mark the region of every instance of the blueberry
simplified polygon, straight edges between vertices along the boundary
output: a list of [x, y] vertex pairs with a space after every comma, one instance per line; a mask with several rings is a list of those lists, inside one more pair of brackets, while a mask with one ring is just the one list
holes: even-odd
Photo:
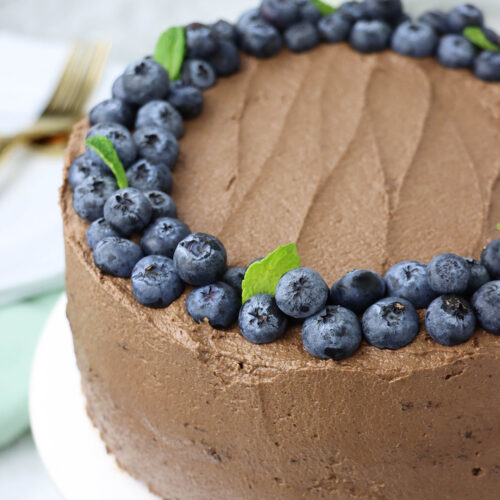
[[401, 0], [366, 0], [364, 2], [367, 15], [371, 18], [385, 21], [389, 23], [393, 23], [399, 19], [403, 13]]
[[132, 187], [128, 187], [119, 190], [109, 197], [104, 206], [104, 217], [121, 235], [128, 236], [145, 228], [151, 220], [152, 214], [152, 208], [150, 202], [142, 192]]
[[118, 189], [116, 183], [113, 178], [106, 176], [90, 176], [76, 187], [73, 196], [73, 205], [76, 212], [79, 216], [88, 222], [92, 222], [97, 219], [103, 217], [103, 208], [107, 199]]
[[467, 26], [483, 26], [483, 15], [481, 11], [473, 5], [468, 4], [464, 4], [455, 7], [448, 13], [447, 20], [449, 28], [452, 32], [458, 33], [462, 33]]
[[178, 275], [174, 265], [172, 259], [158, 255], [150, 255], [143, 258], [136, 263], [132, 271], [131, 280], [133, 293], [137, 301], [143, 305], [154, 308], [163, 308], [168, 306], [180, 296], [184, 290], [184, 284]]
[[446, 67], [453, 68], [468, 68], [472, 67], [477, 52], [475, 47], [471, 42], [461, 35], [452, 34], [448, 34], [442, 37], [438, 45], [437, 54], [437, 58], [439, 63]]
[[229, 76], [237, 72], [240, 67], [240, 56], [238, 48], [234, 43], [227, 41], [220, 41], [215, 51], [208, 59], [208, 61], [218, 76], [223, 77]]
[[479, 78], [485, 81], [494, 82], [500, 81], [500, 52], [490, 51], [484, 51], [475, 59], [474, 64], [474, 74]]
[[[110, 140], [114, 147], [122, 164], [126, 168], [133, 163], [136, 158], [137, 154], [136, 146], [128, 129], [122, 125], [115, 123], [98, 123], [90, 128], [86, 137], [88, 138], [96, 136], [105, 136]], [[93, 149], [87, 147], [87, 154], [94, 162], [106, 166], [104, 162]]]
[[91, 176], [103, 176], [112, 177], [112, 172], [107, 166], [103, 166], [101, 163], [97, 163], [87, 154], [83, 154], [74, 159], [68, 171], [68, 180], [70, 185], [73, 190], [82, 182]]
[[177, 208], [173, 199], [167, 194], [165, 192], [152, 190], [143, 192], [150, 202], [152, 207], [152, 220], [162, 217], [166, 217], [177, 218]]
[[471, 273], [470, 268], [465, 259], [459, 256], [452, 254], [440, 254], [432, 259], [427, 268], [427, 277], [431, 288], [438, 294], [461, 294], [466, 292]]
[[169, 168], [163, 165], [156, 165], [143, 158], [135, 163], [127, 170], [126, 174], [129, 186], [144, 191], [157, 190], [170, 193], [172, 188], [172, 177]]
[[315, 24], [322, 18], [322, 14], [314, 4], [310, 1], [306, 1], [299, 5], [300, 19]]
[[168, 101], [177, 109], [184, 119], [191, 119], [196, 117], [201, 113], [203, 106], [203, 96], [201, 90], [191, 85], [186, 85], [181, 80], [173, 82], [170, 88], [170, 92], [168, 96]]
[[155, 164], [163, 165], [169, 168], [173, 168], [176, 164], [179, 152], [179, 147], [178, 142], [174, 135], [161, 127], [153, 125], [149, 125], [136, 130], [133, 135], [133, 139], [136, 145], [140, 157], [144, 158]]
[[415, 261], [403, 261], [392, 266], [386, 273], [385, 278], [387, 293], [390, 296], [403, 298], [411, 302], [416, 309], [422, 309], [427, 307], [436, 297], [436, 293], [430, 287], [427, 277], [427, 265], [421, 262]]
[[350, 357], [356, 352], [360, 345], [362, 338], [362, 332], [360, 322], [357, 316], [351, 311], [343, 307], [334, 305], [329, 305], [317, 314], [307, 319], [304, 323], [302, 329], [302, 338], [305, 349], [312, 355], [320, 359], [328, 359], [341, 360]]
[[103, 101], [92, 108], [89, 114], [89, 118], [91, 125], [95, 125], [97, 123], [118, 123], [128, 128], [132, 127], [134, 119], [134, 113], [132, 107], [123, 100], [114, 98]]
[[205, 90], [215, 85], [217, 80], [215, 71], [209, 63], [203, 60], [197, 59], [186, 59], [183, 64], [182, 69], [182, 81], [186, 84], [194, 86], [201, 90]]
[[348, 37], [350, 33], [352, 22], [347, 16], [339, 12], [336, 12], [332, 14], [322, 17], [318, 24], [318, 29], [321, 39], [329, 43], [335, 43], [345, 41]]
[[186, 303], [186, 308], [188, 313], [195, 322], [199, 323], [206, 319], [208, 319], [210, 325], [215, 328], [226, 328], [232, 325], [236, 321], [241, 304], [241, 300], [236, 291], [229, 285], [223, 282], [216, 282], [216, 283], [197, 288], [192, 291], [187, 298]]
[[388, 48], [389, 46], [391, 35], [391, 29], [389, 25], [383, 21], [377, 20], [366, 21], [362, 20], [356, 22], [352, 28], [349, 40], [351, 46], [360, 52], [367, 53], [382, 51]]
[[312, 269], [303, 267], [289, 271], [282, 276], [277, 285], [275, 293], [276, 302], [279, 308], [287, 315], [294, 318], [306, 318], [312, 316], [325, 307], [328, 297], [329, 290], [327, 285], [318, 273]]
[[93, 253], [96, 266], [104, 273], [118, 277], [129, 278], [136, 263], [143, 257], [143, 253], [139, 245], [127, 239], [116, 237], [106, 237], [97, 243]]
[[287, 324], [287, 316], [279, 309], [273, 296], [269, 294], [259, 294], [253, 296], [244, 303], [239, 312], [238, 323], [240, 331], [244, 338], [249, 341], [256, 344], [263, 344], [272, 342], [280, 338], [285, 331]]
[[126, 101], [135, 105], [142, 105], [151, 100], [158, 99], [162, 99], [167, 95], [169, 86], [169, 76], [165, 69], [159, 64], [150, 58], [144, 58], [129, 65], [124, 72], [122, 78], [122, 90]]
[[152, 254], [163, 255], [172, 259], [176, 248], [180, 241], [187, 237], [191, 232], [188, 226], [183, 222], [171, 217], [160, 217], [153, 222], [145, 231], [141, 239], [141, 245], [146, 255]]
[[93, 250], [98, 242], [107, 237], [111, 236], [118, 237], [120, 236], [116, 230], [102, 217], [97, 219], [91, 223], [86, 232], [86, 240], [89, 246]]
[[485, 266], [493, 280], [500, 280], [500, 239], [495, 239], [488, 243], [482, 251], [481, 256], [481, 263]]
[[426, 312], [425, 321], [426, 328], [429, 334], [437, 343], [447, 346], [454, 346], [465, 342], [470, 339], [476, 328], [476, 317], [469, 303], [464, 299], [456, 295], [444, 295], [437, 298], [431, 303]]
[[135, 129], [150, 125], [155, 125], [164, 128], [178, 138], [182, 137], [183, 133], [183, 123], [182, 116], [172, 104], [163, 100], [153, 100], [142, 106], [138, 111], [135, 123]]
[[398, 26], [394, 32], [391, 44], [394, 51], [403, 55], [422, 58], [431, 56], [434, 52], [438, 42], [438, 38], [433, 28], [426, 24], [420, 22], [406, 21]]
[[234, 288], [241, 298], [242, 292], [242, 282], [244, 278], [246, 270], [245, 268], [236, 267], [230, 268], [223, 274], [222, 281], [228, 284]]
[[246, 31], [250, 23], [254, 21], [260, 20], [259, 8], [251, 8], [244, 12], [238, 19], [236, 24], [236, 28], [237, 34], [241, 37]]
[[492, 29], [487, 27], [483, 27], [483, 32], [487, 39], [492, 43], [498, 45], [500, 45], [500, 36]]
[[469, 266], [470, 270], [470, 276], [466, 293], [467, 296], [471, 296], [482, 286], [491, 280], [490, 274], [485, 266], [481, 263], [475, 259], [470, 258], [465, 260]]
[[291, 26], [285, 31], [284, 36], [285, 45], [286, 45], [288, 49], [294, 52], [303, 52], [311, 49], [317, 46], [319, 42], [319, 36], [316, 27], [311, 23], [307, 21], [302, 21]]
[[361, 2], [357, 1], [348, 1], [343, 3], [339, 6], [337, 11], [353, 23], [359, 20], [364, 20], [369, 19], [369, 17], [366, 9], [366, 5], [364, 1]]
[[216, 49], [217, 45], [217, 41], [213, 34], [211, 27], [205, 25], [200, 23], [193, 23], [185, 27], [185, 33], [187, 53], [189, 58], [194, 58], [203, 59], [211, 55]]
[[[123, 75], [120, 75], [120, 76], [116, 78], [112, 86], [112, 98], [115, 99], [119, 99], [123, 101], [126, 101], [126, 94], [123, 85]], [[128, 104], [132, 106], [129, 102]]]
[[472, 304], [478, 320], [482, 328], [491, 334], [500, 335], [500, 281], [491, 281], [481, 287], [472, 297]]
[[249, 54], [261, 58], [267, 58], [275, 55], [281, 50], [282, 44], [282, 39], [280, 34], [276, 28], [263, 20], [254, 20], [248, 24], [242, 36], [240, 41], [242, 49]]
[[182, 240], [177, 246], [174, 253], [174, 262], [182, 279], [187, 283], [196, 286], [201, 286], [216, 282], [221, 278], [226, 270], [226, 264], [227, 258], [226, 251], [222, 243], [215, 237], [211, 235], [197, 232], [189, 235]]
[[363, 315], [362, 322], [363, 334], [367, 341], [372, 345], [381, 349], [398, 349], [412, 342], [418, 333], [419, 329], [418, 315], [413, 305], [405, 299], [393, 297], [387, 297], [377, 302], [368, 308]]
[[224, 20], [217, 20], [211, 27], [212, 36], [218, 41], [226, 41], [231, 42], [236, 44], [238, 40], [238, 35], [236, 27], [232, 24]]
[[418, 21], [426, 24], [433, 28], [435, 32], [439, 35], [443, 35], [449, 32], [449, 28], [447, 19], [447, 15], [445, 12], [438, 10], [430, 10], [423, 13], [418, 19]]
[[300, 10], [295, 0], [263, 0], [260, 6], [259, 12], [262, 19], [273, 25], [280, 30], [284, 30], [299, 21], [300, 17]]
[[332, 285], [330, 295], [330, 299], [333, 304], [340, 305], [353, 311], [358, 314], [362, 313], [367, 307], [384, 297], [386, 288], [384, 279], [376, 272], [369, 270], [353, 270], [342, 277]]

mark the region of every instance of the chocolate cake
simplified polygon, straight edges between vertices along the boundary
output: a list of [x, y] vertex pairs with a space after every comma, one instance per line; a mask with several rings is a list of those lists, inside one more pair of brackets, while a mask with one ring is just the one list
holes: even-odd
[[[310, 498], [411, 500], [424, 499], [496, 499], [500, 488], [500, 338], [478, 326], [470, 339], [456, 346], [440, 345], [425, 330], [425, 309], [419, 309], [419, 331], [414, 341], [399, 349], [380, 349], [364, 340], [354, 356], [339, 360], [316, 359], [303, 348], [300, 320], [290, 319], [284, 335], [271, 344], [250, 344], [235, 326], [216, 330], [207, 320], [196, 323], [185, 309], [191, 286], [166, 308], [147, 308], [135, 299], [130, 280], [105, 274], [96, 266], [85, 235], [89, 224], [76, 214], [67, 169], [85, 150], [85, 138], [91, 124], [85, 119], [75, 127], [67, 150], [61, 200], [65, 233], [68, 313], [89, 416], [121, 467], [164, 499], [284, 499]], [[500, 85], [485, 83], [466, 70], [446, 69], [433, 58], [409, 58], [391, 51], [363, 55], [344, 42], [324, 44], [299, 55], [285, 50], [269, 60], [241, 54], [241, 71], [203, 92], [204, 106], [199, 118], [185, 121], [171, 192], [180, 218], [193, 231], [209, 233], [224, 243], [229, 265], [243, 267], [288, 242], [295, 242], [303, 264], [317, 271], [329, 285], [352, 269], [370, 269], [383, 275], [394, 264], [409, 259], [428, 262], [443, 251], [478, 258], [484, 245], [497, 237], [500, 212]]]

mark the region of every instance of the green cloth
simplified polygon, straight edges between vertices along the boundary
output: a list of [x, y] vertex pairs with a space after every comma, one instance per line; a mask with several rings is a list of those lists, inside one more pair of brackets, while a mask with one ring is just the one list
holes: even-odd
[[31, 365], [37, 342], [47, 319], [62, 291], [60, 290], [15, 303], [0, 307], [0, 448], [10, 443], [22, 434], [29, 426], [28, 396]]

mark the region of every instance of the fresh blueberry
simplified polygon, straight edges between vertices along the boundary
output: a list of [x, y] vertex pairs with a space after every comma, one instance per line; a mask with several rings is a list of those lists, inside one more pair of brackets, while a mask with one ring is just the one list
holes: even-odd
[[488, 243], [481, 253], [481, 263], [485, 266], [493, 280], [500, 280], [500, 239], [495, 239]]
[[368, 14], [366, 10], [366, 5], [364, 1], [346, 1], [339, 6], [337, 10], [340, 13], [350, 21], [353, 23], [360, 20], [365, 20], [369, 18]]
[[474, 64], [474, 74], [479, 78], [485, 81], [494, 82], [500, 81], [500, 52], [490, 51], [484, 51], [475, 59]]
[[191, 232], [188, 226], [183, 222], [171, 217], [160, 217], [153, 222], [145, 231], [141, 239], [141, 245], [146, 255], [153, 254], [161, 255], [172, 258], [176, 248], [180, 241], [187, 237]]
[[149, 125], [136, 130], [133, 135], [133, 139], [136, 145], [140, 157], [144, 158], [155, 164], [163, 165], [169, 168], [173, 168], [176, 164], [179, 152], [179, 147], [178, 142], [174, 135], [170, 132], [161, 127], [153, 125]]
[[168, 101], [177, 109], [184, 119], [191, 119], [196, 117], [201, 113], [203, 106], [203, 96], [201, 90], [191, 85], [186, 85], [180, 80], [172, 83], [168, 97]]
[[291, 26], [285, 31], [284, 36], [285, 45], [286, 45], [288, 49], [294, 52], [303, 52], [311, 49], [317, 46], [319, 42], [319, 36], [316, 27], [311, 23], [307, 21], [302, 21]]
[[434, 52], [438, 42], [438, 38], [433, 28], [424, 23], [410, 21], [406, 21], [398, 26], [394, 32], [391, 44], [394, 51], [403, 55], [422, 58], [431, 56]]
[[472, 304], [478, 320], [482, 328], [488, 332], [496, 335], [500, 335], [500, 281], [491, 281], [481, 287], [472, 297]]
[[174, 253], [174, 262], [182, 279], [187, 283], [196, 286], [201, 286], [218, 281], [223, 275], [226, 270], [226, 264], [227, 258], [226, 251], [222, 243], [215, 237], [211, 235], [197, 232], [189, 235], [182, 240], [177, 246]]
[[118, 237], [107, 237], [98, 242], [93, 252], [94, 260], [95, 264], [103, 273], [118, 277], [129, 278], [136, 263], [143, 257], [143, 253], [139, 245], [129, 240]]
[[423, 13], [418, 19], [419, 22], [424, 23], [428, 25], [433, 28], [436, 33], [441, 36], [449, 32], [449, 28], [447, 18], [447, 14], [440, 10], [430, 10]]
[[426, 328], [429, 334], [437, 343], [447, 346], [454, 346], [465, 342], [470, 339], [476, 328], [476, 317], [469, 303], [464, 299], [456, 295], [444, 295], [437, 298], [431, 303], [426, 312], [425, 321]]
[[429, 284], [432, 290], [439, 294], [462, 294], [466, 292], [471, 273], [470, 268], [465, 259], [459, 256], [452, 254], [440, 254], [432, 259], [427, 268], [427, 276]]
[[488, 27], [483, 27], [483, 32], [487, 39], [492, 43], [496, 45], [500, 45], [500, 37], [497, 33], [497, 32], [492, 29]]
[[333, 304], [340, 305], [349, 309], [358, 314], [361, 314], [367, 308], [385, 295], [386, 285], [384, 279], [376, 272], [369, 270], [353, 270], [342, 277], [332, 285], [330, 295], [330, 299]]
[[135, 105], [142, 105], [151, 100], [158, 99], [162, 99], [167, 95], [169, 87], [169, 76], [165, 69], [159, 64], [150, 58], [144, 58], [129, 65], [124, 72], [122, 78], [122, 90], [126, 101]]
[[104, 206], [104, 217], [121, 235], [128, 236], [145, 228], [150, 222], [152, 215], [152, 208], [150, 202], [140, 190], [130, 187], [119, 190], [109, 197]]
[[294, 318], [306, 318], [312, 316], [325, 307], [328, 297], [329, 290], [328, 287], [320, 275], [312, 269], [303, 267], [289, 271], [282, 276], [277, 285], [275, 293], [276, 302], [279, 308], [287, 315]]
[[347, 40], [351, 29], [352, 21], [345, 15], [339, 12], [335, 12], [335, 13], [322, 17], [318, 23], [318, 31], [322, 40], [329, 43], [335, 43]]
[[215, 51], [208, 59], [208, 61], [218, 76], [223, 77], [229, 76], [237, 72], [240, 67], [240, 56], [238, 48], [233, 42], [225, 41], [220, 41]]
[[235, 26], [227, 21], [223, 20], [219, 20], [211, 25], [212, 36], [218, 41], [226, 41], [231, 42], [236, 44], [238, 40], [238, 34]]
[[217, 45], [217, 41], [213, 34], [211, 27], [205, 25], [200, 23], [193, 23], [185, 27], [185, 33], [187, 53], [189, 58], [203, 59], [211, 55], [216, 49]]
[[394, 23], [400, 18], [403, 13], [401, 0], [366, 0], [364, 2], [367, 15], [371, 18], [374, 19], [382, 20], [389, 23]]
[[[126, 102], [126, 94], [123, 85], [123, 75], [120, 75], [120, 76], [116, 78], [112, 86], [112, 98], [114, 99], [118, 99]], [[131, 105], [133, 107], [130, 103], [127, 104]]]
[[360, 322], [357, 316], [351, 311], [341, 306], [329, 305], [317, 314], [305, 320], [302, 329], [302, 338], [305, 349], [312, 355], [320, 359], [328, 359], [341, 360], [350, 357], [356, 352], [360, 345], [362, 338], [362, 332]]
[[392, 266], [387, 272], [385, 276], [385, 280], [387, 289], [387, 295], [395, 297], [400, 297], [407, 300], [413, 304], [416, 309], [422, 309], [427, 307], [436, 297], [436, 293], [430, 287], [427, 277], [427, 265], [421, 262], [415, 261], [403, 261]]
[[260, 20], [259, 7], [255, 8], [252, 8], [245, 11], [238, 19], [236, 26], [236, 30], [239, 37], [243, 36], [247, 29], [250, 23], [254, 21]]
[[241, 300], [235, 289], [229, 285], [223, 282], [218, 282], [198, 288], [195, 288], [188, 296], [186, 300], [186, 308], [188, 313], [197, 324], [207, 319], [210, 325], [215, 328], [226, 328], [232, 325], [236, 321], [241, 304]]
[[118, 123], [128, 128], [132, 127], [134, 119], [134, 113], [132, 107], [123, 100], [114, 98], [103, 101], [92, 108], [89, 114], [89, 118], [91, 125], [95, 125], [97, 123]]
[[100, 163], [95, 163], [88, 154], [82, 154], [73, 161], [69, 169], [68, 176], [68, 180], [70, 185], [73, 190], [82, 182], [91, 176], [105, 176], [112, 177], [112, 171], [106, 166], [104, 166]]
[[242, 35], [240, 43], [243, 50], [249, 54], [261, 58], [267, 58], [275, 55], [281, 50], [282, 44], [282, 39], [280, 34], [275, 27], [263, 20], [259, 19], [249, 23]]
[[[133, 163], [136, 158], [137, 154], [136, 146], [128, 129], [122, 125], [115, 123], [98, 123], [90, 128], [86, 137], [88, 138], [96, 136], [105, 136], [110, 140], [114, 147], [122, 164], [126, 168]], [[105, 166], [104, 162], [93, 149], [87, 146], [87, 153], [94, 162]]]
[[287, 324], [287, 316], [279, 309], [273, 296], [269, 294], [259, 294], [253, 296], [244, 303], [239, 312], [238, 323], [240, 331], [244, 338], [249, 341], [256, 344], [263, 344], [272, 342], [280, 338], [285, 331]]
[[177, 218], [177, 208], [175, 203], [173, 199], [169, 195], [164, 192], [160, 191], [153, 190], [143, 192], [150, 202], [152, 207], [152, 221], [161, 217], [166, 217]]
[[103, 218], [99, 218], [92, 222], [89, 226], [86, 232], [86, 240], [89, 246], [93, 250], [98, 242], [105, 238], [110, 236], [119, 237], [119, 233]]
[[437, 54], [437, 58], [439, 63], [446, 67], [453, 68], [468, 68], [472, 67], [477, 52], [475, 47], [471, 42], [461, 35], [453, 34], [448, 34], [442, 37], [438, 45]]
[[315, 24], [322, 18], [322, 14], [318, 9], [311, 1], [306, 1], [299, 5], [300, 19]]
[[136, 263], [132, 271], [131, 280], [133, 293], [137, 301], [143, 305], [154, 308], [163, 308], [168, 306], [180, 296], [184, 290], [184, 284], [178, 275], [174, 265], [172, 259], [159, 255], [150, 255], [143, 258]]
[[172, 188], [172, 176], [169, 168], [163, 165], [156, 165], [143, 158], [135, 163], [127, 170], [126, 174], [129, 186], [144, 191], [157, 190], [170, 193]]
[[474, 258], [469, 258], [465, 260], [469, 266], [470, 270], [470, 276], [466, 293], [467, 296], [471, 296], [483, 285], [491, 280], [490, 274], [485, 266]]
[[88, 222], [92, 222], [97, 219], [103, 217], [103, 208], [107, 199], [118, 189], [114, 178], [106, 176], [94, 176], [92, 175], [78, 185], [75, 189], [73, 196], [73, 205], [76, 212], [80, 217]]
[[184, 61], [182, 68], [182, 80], [185, 84], [195, 86], [201, 90], [205, 90], [212, 87], [216, 84], [217, 78], [215, 71], [210, 64], [206, 61], [198, 59], [188, 59]]
[[447, 20], [449, 28], [452, 32], [458, 33], [462, 33], [467, 26], [483, 26], [483, 13], [476, 7], [470, 4], [464, 4], [455, 7], [448, 13]]
[[223, 274], [222, 281], [228, 284], [234, 288], [241, 298], [242, 292], [242, 282], [244, 278], [246, 270], [245, 268], [236, 267], [230, 268]]
[[182, 116], [172, 104], [163, 100], [153, 100], [142, 106], [138, 111], [135, 123], [135, 129], [150, 125], [154, 125], [162, 127], [169, 131], [177, 138], [183, 137], [183, 123]]
[[356, 22], [352, 28], [349, 39], [351, 46], [360, 52], [367, 53], [382, 51], [389, 47], [391, 35], [391, 28], [386, 22], [379, 20], [373, 20], [367, 21], [361, 20]]
[[381, 349], [398, 349], [412, 342], [418, 333], [419, 329], [418, 315], [413, 305], [405, 299], [393, 297], [387, 297], [377, 302], [368, 308], [363, 315], [362, 322], [363, 334], [367, 341], [372, 345]]
[[262, 19], [273, 25], [280, 30], [284, 30], [299, 21], [300, 17], [300, 10], [295, 0], [263, 0], [260, 6], [259, 12]]

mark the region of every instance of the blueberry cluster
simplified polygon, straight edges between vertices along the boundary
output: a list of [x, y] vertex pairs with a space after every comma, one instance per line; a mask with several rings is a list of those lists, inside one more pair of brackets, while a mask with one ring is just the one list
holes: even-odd
[[[303, 267], [289, 271], [279, 280], [274, 294], [257, 294], [241, 305], [244, 268], [228, 268], [225, 247], [216, 237], [203, 233], [192, 233], [187, 225], [178, 219], [176, 205], [171, 197], [173, 169], [179, 155], [179, 140], [184, 132], [184, 121], [199, 116], [203, 107], [203, 91], [215, 85], [217, 78], [232, 75], [240, 68], [240, 50], [260, 58], [277, 54], [284, 45], [294, 53], [311, 49], [321, 42], [332, 43], [348, 41], [355, 50], [367, 53], [389, 48], [408, 56], [423, 57], [435, 54], [441, 63], [450, 67], [474, 67], [476, 75], [486, 80], [500, 80], [500, 52], [479, 52], [461, 33], [466, 26], [483, 26], [482, 12], [467, 4], [446, 13], [431, 10], [413, 22], [404, 12], [400, 0], [369, 0], [343, 3], [334, 13], [323, 16], [314, 3], [307, 0], [263, 0], [259, 8], [245, 12], [235, 25], [222, 20], [210, 25], [195, 23], [184, 27], [186, 53], [179, 80], [172, 81], [164, 67], [148, 56], [128, 66], [113, 84], [112, 97], [96, 105], [89, 114], [91, 127], [86, 137], [103, 136], [110, 140], [125, 170], [128, 186], [120, 190], [110, 169], [92, 147], [73, 161], [69, 171], [69, 183], [73, 191], [73, 207], [80, 217], [90, 223], [85, 236], [97, 267], [106, 274], [131, 280], [133, 293], [138, 302], [153, 309], [166, 307], [182, 295], [186, 285], [195, 287], [188, 296], [185, 308], [195, 322], [207, 321], [215, 328], [227, 328], [237, 321], [242, 335], [252, 343], [270, 343], [283, 335], [289, 321], [303, 321], [302, 332], [304, 346], [314, 357], [339, 360], [354, 354], [363, 339], [379, 348], [397, 349], [413, 341], [420, 327], [416, 310], [427, 308], [426, 327], [432, 338], [443, 345], [454, 345], [468, 340], [478, 324], [487, 331], [500, 336], [500, 240], [493, 241], [484, 249], [480, 262], [450, 254], [439, 255], [428, 264], [410, 260], [394, 265], [384, 277], [371, 270], [354, 270], [329, 287], [315, 270]], [[486, 28], [482, 30], [492, 42], [499, 43], [496, 34]]]

